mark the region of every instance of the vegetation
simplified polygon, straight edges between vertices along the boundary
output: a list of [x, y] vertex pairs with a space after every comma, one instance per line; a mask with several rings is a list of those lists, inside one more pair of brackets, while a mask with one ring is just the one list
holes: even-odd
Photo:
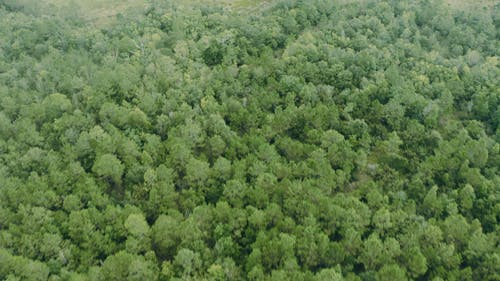
[[0, 213], [0, 280], [111, 280], [296, 280], [300, 281], [345, 280], [500, 280], [499, 225], [500, 199], [500, 19], [499, 6], [471, 6], [466, 9], [449, 9], [446, 2], [430, 0], [364, 1], [348, 3], [321, 0], [266, 2], [254, 8], [243, 0], [237, 8], [192, 3], [187, 5], [165, 1], [153, 1], [143, 10], [124, 9], [105, 24], [88, 24], [92, 18], [71, 17], [72, 5], [66, 10], [39, 9], [22, 1], [0, 0]]

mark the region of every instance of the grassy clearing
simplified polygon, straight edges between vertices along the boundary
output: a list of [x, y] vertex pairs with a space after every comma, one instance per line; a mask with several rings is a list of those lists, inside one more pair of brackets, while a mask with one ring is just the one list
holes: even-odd
[[44, 6], [53, 8], [59, 11], [59, 14], [76, 14], [76, 16], [80, 17], [89, 22], [98, 25], [111, 23], [115, 16], [121, 13], [129, 12], [136, 13], [142, 13], [148, 5], [148, 1], [128, 0], [86, 0], [82, 1], [52, 0], [43, 0]]

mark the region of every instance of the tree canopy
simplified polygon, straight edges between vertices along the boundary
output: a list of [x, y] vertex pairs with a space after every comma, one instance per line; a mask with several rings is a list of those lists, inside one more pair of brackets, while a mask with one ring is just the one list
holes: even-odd
[[158, 280], [295, 280], [300, 281], [345, 280], [500, 280], [499, 224], [500, 212], [500, 6], [471, 5], [468, 9], [450, 9], [446, 2], [435, 0], [344, 1], [306, 0], [269, 1], [253, 8], [173, 1], [150, 1], [141, 15], [133, 11], [116, 14], [114, 23], [99, 26], [72, 15], [68, 9], [50, 12], [26, 1], [0, 1], [0, 213], [0, 280]]

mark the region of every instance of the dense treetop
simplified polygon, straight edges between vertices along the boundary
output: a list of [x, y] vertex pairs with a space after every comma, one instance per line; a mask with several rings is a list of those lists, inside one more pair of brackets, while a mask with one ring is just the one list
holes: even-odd
[[182, 5], [169, 1], [152, 1], [142, 16], [118, 14], [115, 24], [96, 26], [71, 15], [39, 13], [28, 5], [0, 0], [0, 280], [102, 280], [296, 280], [300, 281], [347, 280], [500, 280], [499, 221], [500, 209], [500, 6], [453, 10], [440, 1], [365, 1], [342, 4], [325, 0], [297, 0], [266, 3], [263, 8], [227, 9], [221, 6], [197, 4]]

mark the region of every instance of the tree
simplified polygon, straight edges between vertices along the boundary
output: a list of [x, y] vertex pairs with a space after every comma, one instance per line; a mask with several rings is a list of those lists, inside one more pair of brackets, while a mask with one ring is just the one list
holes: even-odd
[[300, 263], [309, 268], [315, 268], [322, 264], [326, 263], [326, 252], [328, 249], [328, 244], [329, 240], [327, 236], [323, 234], [311, 217], [306, 219], [306, 227], [298, 230], [300, 234], [298, 238], [297, 245], [297, 255], [299, 259]]
[[413, 247], [404, 251], [403, 250], [405, 261], [406, 259], [406, 265], [408, 269], [409, 273], [413, 278], [417, 278], [417, 277], [422, 275], [425, 274], [428, 268], [427, 265], [427, 261], [424, 255], [423, 255], [418, 247]]
[[377, 280], [383, 281], [396, 280], [408, 280], [405, 273], [404, 269], [401, 269], [398, 265], [394, 264], [390, 264], [392, 265], [384, 265], [377, 273]]
[[186, 174], [185, 178], [190, 186], [194, 187], [198, 187], [204, 183], [205, 183], [209, 175], [210, 170], [209, 165], [207, 162], [203, 161], [193, 158], [192, 158], [187, 162], [186, 169]]
[[212, 41], [209, 46], [209, 47], [204, 50], [203, 53], [203, 58], [205, 63], [209, 66], [214, 66], [219, 64], [222, 62], [224, 54], [224, 50], [222, 45], [216, 41]]
[[98, 156], [91, 170], [98, 176], [111, 181], [116, 184], [121, 184], [124, 170], [124, 167], [120, 160], [113, 154], [103, 154], [105, 155]]
[[150, 231], [149, 226], [145, 218], [142, 214], [130, 214], [126, 220], [124, 225], [127, 230], [129, 234], [126, 243], [126, 247], [129, 252], [138, 254], [143, 253], [151, 249]]
[[145, 260], [143, 256], [136, 256], [124, 251], [120, 251], [114, 255], [107, 257], [102, 266], [100, 274], [102, 279], [111, 281], [118, 280], [136, 281], [141, 280], [157, 280], [158, 276], [158, 271], [153, 263], [147, 260]]
[[175, 256], [176, 250], [181, 238], [177, 231], [178, 227], [177, 227], [181, 220], [179, 216], [181, 214], [177, 214], [173, 216], [160, 215], [153, 225], [152, 230], [153, 245], [157, 256], [163, 260], [167, 259], [171, 259]]
[[201, 260], [199, 254], [192, 251], [184, 248], [179, 250], [179, 251], [175, 257], [174, 262], [175, 265], [180, 266], [178, 271], [180, 276], [184, 278], [195, 275], [201, 266]]
[[373, 234], [368, 237], [368, 239], [363, 242], [363, 250], [361, 254], [358, 259], [364, 265], [367, 270], [373, 270], [378, 268], [382, 263], [383, 258], [384, 260], [384, 255], [383, 244], [378, 235]]
[[49, 268], [45, 264], [38, 261], [34, 261], [21, 257], [12, 255], [4, 249], [0, 249], [0, 257], [2, 260], [0, 267], [0, 277], [5, 278], [5, 280], [9, 280], [10, 277], [12, 281], [13, 280], [20, 280], [41, 281], [48, 280], [49, 274]]
[[56, 118], [61, 116], [65, 112], [69, 112], [72, 108], [72, 104], [70, 100], [64, 95], [59, 93], [55, 93], [47, 96], [42, 102], [42, 106], [44, 107], [45, 115], [48, 120], [52, 120]]
[[344, 280], [340, 271], [341, 270], [335, 269], [323, 269], [317, 273], [314, 278], [315, 281], [324, 281], [328, 280], [333, 281], [340, 281]]

